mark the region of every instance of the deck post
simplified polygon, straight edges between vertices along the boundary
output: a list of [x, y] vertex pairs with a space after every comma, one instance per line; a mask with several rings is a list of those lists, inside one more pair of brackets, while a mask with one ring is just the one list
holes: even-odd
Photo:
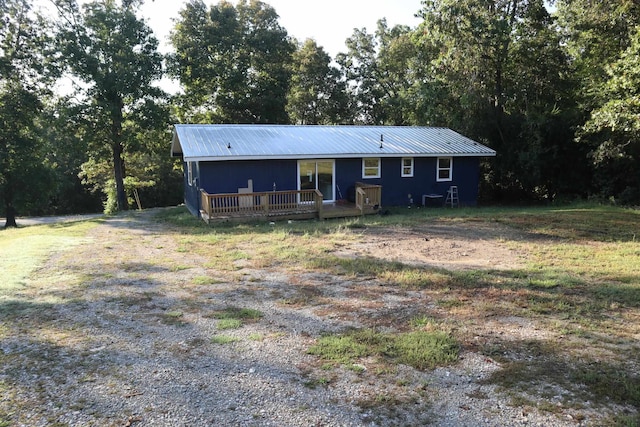
[[206, 216], [207, 217], [202, 219], [208, 224], [210, 220], [212, 215], [212, 211], [211, 200], [208, 193], [204, 190], [202, 189], [200, 190], [201, 196], [201, 207], [203, 212]]
[[321, 220], [324, 219], [323, 216], [323, 195], [320, 191], [316, 189], [314, 195], [316, 209], [318, 214], [318, 218]]

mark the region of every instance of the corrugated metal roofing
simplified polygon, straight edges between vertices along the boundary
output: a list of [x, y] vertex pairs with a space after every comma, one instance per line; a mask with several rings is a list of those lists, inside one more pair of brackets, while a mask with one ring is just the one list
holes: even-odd
[[385, 126], [307, 126], [285, 125], [175, 125], [172, 146], [172, 156], [182, 156], [187, 161], [209, 161], [271, 159], [334, 158], [372, 157], [495, 156], [495, 151], [464, 136], [448, 128]]

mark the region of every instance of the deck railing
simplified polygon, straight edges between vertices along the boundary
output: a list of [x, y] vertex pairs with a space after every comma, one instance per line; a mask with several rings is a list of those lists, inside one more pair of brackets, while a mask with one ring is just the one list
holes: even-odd
[[210, 194], [201, 189], [201, 209], [208, 219], [220, 217], [265, 216], [275, 216], [281, 214], [291, 214], [316, 213], [321, 216], [323, 196], [318, 190], [282, 191], [247, 193]]
[[365, 209], [371, 208], [378, 209], [381, 205], [381, 198], [382, 186], [365, 184], [360, 182], [356, 182], [356, 207], [363, 213]]

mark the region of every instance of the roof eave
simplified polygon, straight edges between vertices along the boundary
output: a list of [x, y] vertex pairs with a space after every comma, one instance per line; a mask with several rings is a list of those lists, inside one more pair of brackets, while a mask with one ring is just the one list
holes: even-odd
[[[184, 156], [184, 161], [195, 162], [199, 162], [210, 161], [214, 162], [221, 161], [238, 161], [242, 160], [246, 161], [265, 160], [290, 160], [313, 159], [341, 159], [364, 158], [392, 158], [407, 157], [422, 158], [445, 157], [495, 157], [497, 152], [484, 153], [418, 153], [360, 153], [342, 154], [338, 155], [334, 154], [302, 155], [293, 155], [267, 156], [263, 155], [259, 156], [228, 155], [224, 156]], [[182, 152], [177, 154], [182, 157]]]

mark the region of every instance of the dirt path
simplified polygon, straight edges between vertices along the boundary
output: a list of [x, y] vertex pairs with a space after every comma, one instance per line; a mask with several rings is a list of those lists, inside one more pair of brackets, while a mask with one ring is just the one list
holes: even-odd
[[[105, 214], [84, 214], [82, 215], [68, 215], [56, 216], [34, 217], [20, 217], [16, 218], [16, 222], [19, 227], [28, 226], [59, 223], [81, 221], [103, 217]], [[6, 222], [6, 218], [0, 218], [0, 223], [3, 227]]]

